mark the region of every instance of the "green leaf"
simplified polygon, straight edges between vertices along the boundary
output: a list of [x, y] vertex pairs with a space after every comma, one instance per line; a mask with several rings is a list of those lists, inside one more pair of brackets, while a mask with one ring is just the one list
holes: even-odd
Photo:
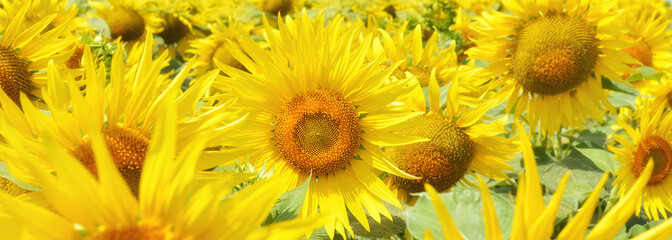
[[31, 186], [20, 181], [11, 175], [7, 166], [6, 162], [0, 162], [0, 177], [5, 178], [13, 182], [19, 186], [20, 187], [27, 190], [34, 191], [40, 191], [40, 189], [36, 187], [32, 186]]
[[625, 240], [629, 239], [628, 237], [628, 233], [626, 231], [626, 226], [622, 226], [619, 230], [615, 237], [614, 236], [614, 240]]
[[656, 74], [656, 72], [653, 68], [646, 66], [640, 66], [642, 67], [638, 67], [634, 70], [641, 72], [643, 76], [649, 76], [655, 74]]
[[650, 80], [654, 80], [659, 81], [665, 74], [665, 72], [657, 72], [657, 73], [647, 76], [645, 76], [645, 79]]
[[626, 82], [634, 82], [639, 81], [643, 79], [643, 75], [640, 73], [635, 73], [633, 74], [632, 74], [625, 79]]
[[[310, 236], [308, 239], [309, 240], [331, 240], [333, 239], [330, 239], [324, 227], [314, 231]], [[338, 232], [335, 232], [333, 240], [339, 240], [345, 239], [345, 238], [341, 236]], [[306, 239], [304, 236], [302, 239]]]
[[629, 233], [630, 236], [635, 236], [640, 234], [646, 231], [647, 230], [646, 227], [645, 227], [641, 225], [636, 225], [632, 227], [631, 226]]
[[588, 183], [591, 186], [596, 186], [602, 176], [603, 171], [599, 168], [591, 161], [577, 151], [572, 151], [570, 155], [563, 159], [558, 161], [553, 160], [542, 150], [544, 149], [535, 148], [535, 154], [537, 158], [539, 175], [541, 183], [545, 186], [549, 193], [555, 192], [558, 184], [566, 172], [572, 172], [568, 183], [575, 182], [575, 181]]
[[[627, 234], [626, 233], [627, 238], [633, 238], [640, 234], [641, 234], [651, 229], [664, 222], [666, 220], [660, 219], [662, 220], [637, 219], [640, 220], [645, 220], [642, 222], [634, 225], [630, 227]], [[671, 237], [667, 239], [672, 239], [672, 237]]]
[[596, 147], [600, 148], [606, 145], [607, 135], [603, 130], [607, 130], [598, 128], [600, 127], [591, 126], [590, 129], [585, 130], [577, 133], [575, 137], [573, 136], [565, 136], [571, 138], [574, 143], [576, 143], [576, 147]]
[[603, 77], [602, 80], [602, 85], [603, 89], [611, 90], [617, 92], [619, 92], [632, 95], [636, 95], [638, 94], [638, 90], [625, 84], [617, 82], [615, 82]]
[[[579, 207], [579, 203], [583, 201], [591, 192], [593, 189], [593, 187], [586, 183], [576, 181], [568, 183], [565, 189], [558, 212], [556, 215], [556, 219], [563, 219], [568, 217], [574, 213]], [[547, 204], [552, 196], [552, 195], [543, 196]]]
[[406, 215], [404, 211], [406, 209], [406, 205], [403, 210], [383, 201], [386, 208], [392, 217], [392, 221], [386, 217], [382, 216], [380, 224], [367, 214], [367, 220], [371, 231], [367, 231], [357, 219], [349, 212], [347, 213], [350, 220], [350, 224], [356, 236], [368, 238], [387, 238], [394, 235], [402, 235], [406, 227]]
[[619, 163], [613, 158], [614, 154], [610, 152], [603, 149], [593, 148], [574, 148], [576, 150], [589, 159], [599, 168], [603, 171], [615, 172], [618, 167], [619, 167]]
[[629, 107], [634, 108], [634, 102], [637, 96], [620, 92], [613, 92], [609, 94], [608, 99], [611, 104], [616, 108], [625, 107]]
[[263, 225], [271, 224], [276, 222], [293, 219], [297, 216], [300, 209], [304, 201], [306, 193], [307, 193], [312, 175], [310, 175], [300, 186], [290, 191], [283, 193], [279, 199], [277, 204], [273, 208], [270, 213]]
[[[457, 227], [461, 232], [465, 239], [485, 239], [485, 235], [481, 195], [479, 190], [474, 188], [460, 187], [454, 187], [451, 192], [439, 194], [445, 204], [446, 208], [452, 217]], [[422, 193], [415, 205], [408, 213], [407, 227], [413, 237], [419, 239], [424, 239], [424, 233], [425, 229], [429, 228], [436, 239], [443, 239], [443, 231], [437, 215], [429, 198], [426, 193]], [[507, 239], [510, 234], [513, 220], [514, 206], [508, 199], [500, 195], [491, 192], [497, 215], [504, 239]]]

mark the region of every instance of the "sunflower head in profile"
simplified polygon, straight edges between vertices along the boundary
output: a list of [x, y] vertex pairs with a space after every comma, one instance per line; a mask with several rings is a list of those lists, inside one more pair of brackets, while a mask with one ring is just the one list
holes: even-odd
[[471, 103], [462, 102], [470, 106], [474, 106], [479, 103], [475, 100], [482, 97], [483, 89], [476, 89], [490, 80], [491, 76], [489, 73], [482, 71], [478, 68], [473, 67], [473, 61], [465, 65], [460, 64], [455, 53], [457, 43], [453, 41], [447, 48], [440, 49], [438, 45], [438, 30], [434, 32], [425, 43], [422, 38], [422, 27], [418, 25], [406, 35], [406, 30], [408, 22], [404, 22], [400, 26], [396, 27], [391, 23], [383, 30], [378, 31], [381, 41], [375, 38], [373, 50], [369, 57], [374, 58], [383, 53], [391, 63], [402, 62], [392, 74], [393, 78], [400, 79], [407, 79], [414, 78], [421, 88], [429, 86], [430, 78], [434, 77], [437, 81], [440, 87], [447, 85], [454, 79], [462, 79], [462, 83], [459, 90], [460, 94], [463, 99], [472, 99]]
[[[456, 61], [453, 54], [454, 48], [438, 49], [438, 31], [434, 31], [430, 38], [426, 42], [423, 47], [422, 30], [422, 26], [418, 25], [406, 35], [408, 22], [404, 22], [398, 27], [387, 27], [385, 31], [380, 30], [382, 37], [382, 43], [380, 48], [374, 50], [385, 54], [391, 63], [401, 62], [400, 66], [393, 72], [393, 76], [399, 79], [405, 79], [409, 77], [415, 77], [420, 86], [424, 87], [428, 86], [430, 77], [430, 72], [436, 68], [437, 80], [440, 86], [446, 85], [449, 81], [446, 71], [456, 66]], [[388, 26], [393, 26], [391, 22]]]
[[[672, 204], [662, 199], [671, 199], [672, 197], [667, 191], [672, 185], [672, 177], [670, 177], [672, 168], [672, 134], [670, 134], [670, 126], [672, 122], [672, 114], [664, 110], [667, 106], [660, 106], [653, 108], [646, 102], [632, 114], [639, 117], [640, 128], [634, 129], [626, 123], [620, 120], [618, 125], [624, 129], [628, 137], [616, 134], [612, 135], [622, 147], [608, 146], [611, 151], [615, 153], [615, 159], [623, 165], [615, 173], [617, 177], [614, 183], [621, 194], [629, 190], [641, 174], [644, 168], [649, 161], [655, 162], [652, 175], [642, 193], [638, 198], [637, 203], [641, 203], [645, 212], [649, 218], [658, 220], [660, 215], [667, 219], [667, 211], [672, 210]], [[641, 208], [637, 207], [637, 215]]]
[[[424, 183], [430, 184], [440, 192], [448, 190], [457, 183], [464, 180], [464, 176], [477, 173], [498, 180], [507, 179], [507, 175], [502, 170], [513, 170], [506, 162], [512, 159], [514, 154], [519, 151], [516, 143], [510, 139], [500, 136], [508, 133], [504, 130], [505, 119], [499, 119], [489, 123], [485, 122], [484, 114], [496, 104], [496, 100], [474, 102], [461, 94], [459, 89], [464, 89], [459, 86], [465, 79], [456, 78], [452, 80], [448, 90], [448, 94], [443, 107], [438, 82], [435, 75], [436, 69], [430, 73], [430, 78], [428, 90], [429, 107], [425, 107], [425, 99], [423, 91], [418, 86], [407, 101], [412, 111], [423, 114], [414, 119], [424, 122], [421, 126], [404, 128], [397, 131], [399, 135], [422, 137], [430, 139], [430, 141], [398, 146], [385, 147], [385, 150], [400, 169], [422, 179], [409, 179], [393, 176], [388, 180], [388, 184], [402, 201], [409, 202], [409, 193], [416, 193], [424, 191]], [[478, 107], [468, 107], [466, 103]], [[456, 73], [449, 73], [453, 75], [461, 75]], [[459, 71], [455, 68], [451, 71]]]
[[[96, 157], [96, 175], [92, 175], [89, 168], [70, 153], [70, 149], [60, 144], [58, 138], [50, 133], [43, 135], [45, 141], [37, 147], [37, 152], [48, 152], [47, 160], [58, 174], [42, 167], [40, 157], [24, 150], [20, 154], [20, 158], [31, 171], [44, 199], [50, 207], [38, 206], [32, 202], [19, 200], [0, 192], [3, 217], [11, 216], [11, 226], [26, 226], [26, 228], [14, 228], [11, 232], [24, 236], [16, 239], [59, 239], [148, 240], [197, 239], [297, 239], [307, 231], [312, 231], [323, 226], [328, 221], [333, 219], [333, 215], [323, 214], [306, 219], [296, 219], [277, 224], [261, 225], [283, 191], [283, 180], [278, 178], [260, 181], [232, 194], [233, 187], [253, 177], [252, 173], [208, 173], [209, 181], [199, 180], [198, 166], [208, 141], [207, 135], [214, 134], [209, 130], [198, 131], [196, 138], [185, 145], [179, 146], [179, 117], [175, 101], [179, 101], [174, 91], [167, 94], [164, 101], [157, 108], [161, 110], [149, 143], [145, 152], [144, 168], [139, 178], [140, 192], [135, 194], [125, 180], [124, 170], [119, 168], [115, 149], [110, 149], [109, 134], [104, 132], [92, 132], [89, 136], [92, 152]], [[17, 140], [15, 147], [22, 148], [27, 147]], [[88, 119], [90, 125], [95, 125], [92, 119]], [[0, 123], [8, 120], [0, 117]]]
[[314, 19], [310, 18], [305, 10], [294, 19], [279, 20], [279, 29], [273, 29], [265, 20], [266, 35], [269, 46], [268, 50], [263, 49], [247, 35], [241, 35], [238, 39], [241, 48], [230, 45], [230, 52], [248, 71], [223, 64], [218, 64], [226, 75], [217, 81], [230, 86], [239, 102], [255, 114], [248, 130], [240, 134], [256, 136], [255, 146], [258, 150], [249, 157], [271, 168], [275, 175], [286, 179], [286, 190], [293, 189], [309, 178], [310, 186], [298, 218], [305, 218], [316, 214], [318, 210], [337, 213], [338, 219], [325, 225], [328, 234], [333, 239], [335, 230], [345, 237], [346, 231], [353, 234], [348, 217], [348, 211], [368, 230], [367, 214], [380, 223], [380, 214], [392, 219], [382, 200], [400, 208], [400, 203], [377, 175], [381, 170], [401, 177], [415, 178], [400, 170], [383, 153], [379, 146], [401, 145], [428, 140], [426, 138], [391, 134], [392, 129], [405, 125], [405, 121], [422, 114], [405, 111], [390, 104], [413, 90], [405, 79], [389, 83], [388, 79], [396, 66], [389, 67], [385, 58], [378, 58], [372, 61], [366, 57], [372, 46], [372, 35], [360, 35], [359, 28], [353, 27], [341, 17], [336, 17], [324, 26], [324, 16], [320, 14]]
[[164, 22], [154, 8], [154, 4], [146, 0], [135, 1], [131, 0], [110, 0], [105, 3], [98, 1], [90, 1], [89, 3], [92, 8], [98, 12], [92, 16], [100, 17], [107, 23], [111, 37], [114, 41], [120, 37], [122, 42], [129, 43], [132, 47], [136, 42], [143, 41], [146, 37], [147, 31], [154, 33], [161, 32]]
[[21, 106], [20, 97], [22, 93], [29, 96], [31, 100], [40, 99], [42, 95], [41, 89], [46, 85], [46, 71], [48, 62], [53, 60], [57, 68], [64, 68], [63, 64], [74, 52], [75, 48], [68, 50], [68, 47], [74, 46], [77, 37], [70, 35], [66, 37], [61, 37], [67, 30], [67, 23], [41, 33], [56, 17], [55, 13], [47, 16], [29, 26], [22, 24], [27, 12], [31, 8], [31, 4], [26, 4], [12, 17], [5, 29], [0, 44], [0, 87], [11, 100], [20, 107]]
[[486, 69], [494, 75], [502, 77], [490, 83], [491, 89], [502, 87], [498, 92], [498, 98], [503, 100], [508, 99], [507, 112], [513, 112], [514, 116], [524, 116], [534, 130], [538, 125], [544, 134], [553, 134], [563, 127], [581, 127], [589, 118], [600, 119], [603, 105], [608, 108], [612, 108], [601, 85], [602, 77], [622, 82], [621, 73], [632, 71], [625, 63], [634, 63], [638, 61], [619, 49], [629, 44], [615, 37], [623, 32], [609, 26], [618, 12], [611, 10], [614, 4], [606, 1], [567, 1], [555, 0], [549, 1], [523, 0], [521, 1], [504, 1], [503, 6], [515, 15], [487, 10], [477, 20], [479, 24], [473, 27], [478, 33], [474, 40], [476, 47], [468, 49], [467, 53], [471, 58], [489, 61], [490, 65]]
[[217, 68], [215, 64], [215, 60], [219, 61], [219, 62], [245, 71], [245, 67], [230, 53], [227, 46], [230, 44], [238, 44], [236, 39], [238, 34], [249, 34], [252, 27], [248, 25], [240, 23], [231, 20], [225, 23], [219, 19], [216, 24], [210, 25], [209, 28], [212, 33], [208, 37], [193, 40], [190, 44], [190, 48], [185, 52], [192, 54], [195, 62], [195, 68], [193, 74], [197, 75]]

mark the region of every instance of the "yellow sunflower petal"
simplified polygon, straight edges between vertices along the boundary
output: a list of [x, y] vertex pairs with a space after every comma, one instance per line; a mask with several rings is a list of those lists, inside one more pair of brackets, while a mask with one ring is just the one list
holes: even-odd
[[492, 201], [488, 187], [481, 177], [477, 176], [483, 204], [483, 211], [485, 231], [486, 239], [491, 240], [499, 240], [503, 239], [502, 233], [499, 224], [494, 205]]
[[649, 161], [632, 188], [623, 196], [620, 199], [602, 218], [594, 227], [586, 238], [587, 240], [600, 239], [611, 239], [617, 234], [618, 230], [612, 226], [622, 226], [632, 215], [639, 202], [637, 200], [636, 196], [640, 195], [642, 190], [646, 185], [650, 178], [654, 168], [654, 164], [653, 161]]
[[441, 198], [433, 187], [429, 184], [425, 184], [425, 189], [428, 195], [432, 202], [432, 204], [437, 214], [444, 233], [444, 239], [458, 239], [456, 240], [464, 239], [462, 235], [458, 229], [455, 225], [453, 220], [447, 210]]
[[609, 176], [609, 172], [605, 172], [595, 188], [588, 198], [586, 199], [578, 213], [571, 219], [563, 229], [558, 236], [558, 239], [564, 240], [565, 239], [578, 239], [583, 238], [591, 220], [596, 206], [600, 197], [600, 193], [605, 184]]

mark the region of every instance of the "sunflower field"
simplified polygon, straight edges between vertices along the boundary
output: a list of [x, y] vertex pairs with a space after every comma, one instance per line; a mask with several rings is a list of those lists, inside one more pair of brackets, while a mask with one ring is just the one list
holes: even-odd
[[672, 7], [669, 1], [655, 0], [0, 0], [0, 239], [176, 240], [245, 239], [489, 239], [539, 240], [548, 239], [672, 239]]

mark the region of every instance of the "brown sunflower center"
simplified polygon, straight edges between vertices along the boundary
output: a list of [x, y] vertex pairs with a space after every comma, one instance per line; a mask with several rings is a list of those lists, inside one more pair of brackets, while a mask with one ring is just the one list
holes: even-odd
[[144, 33], [145, 29], [145, 24], [144, 20], [140, 14], [136, 10], [120, 7], [115, 7], [107, 17], [106, 15], [106, 21], [110, 30], [111, 36], [114, 40], [121, 36], [122, 41], [132, 41], [140, 39]]
[[21, 107], [20, 98], [20, 92], [28, 93], [31, 89], [30, 73], [28, 70], [28, 62], [20, 58], [15, 51], [2, 47], [0, 47], [0, 86], [10, 99], [20, 107]]
[[260, 1], [256, 4], [259, 9], [266, 12], [276, 15], [279, 13], [283, 15], [283, 16], [287, 14], [291, 11], [292, 11], [294, 7], [294, 2], [297, 0], [268, 0], [266, 1]]
[[169, 237], [164, 229], [157, 225], [145, 224], [139, 225], [126, 227], [119, 229], [111, 229], [100, 232], [93, 235], [88, 239], [95, 240], [156, 240], [175, 239], [170, 237]]
[[[628, 53], [633, 57], [641, 62], [645, 66], [653, 66], [653, 53], [649, 45], [643, 40], [640, 40], [637, 44], [624, 49], [622, 50]], [[621, 38], [631, 41], [638, 38], [630, 34], [624, 34]], [[632, 65], [631, 67], [636, 68], [636, 65]]]
[[632, 161], [632, 170], [637, 177], [639, 177], [649, 160], [654, 161], [654, 169], [650, 179], [647, 185], [654, 185], [662, 182], [669, 174], [672, 167], [672, 150], [668, 142], [663, 138], [659, 136], [650, 136], [643, 140], [638, 146], [634, 154], [634, 157]]
[[583, 20], [576, 17], [559, 14], [553, 14], [532, 19], [521, 27], [514, 38], [512, 47], [513, 53], [511, 68], [513, 76], [524, 89], [531, 92], [544, 95], [557, 94], [572, 90], [589, 77], [592, 70], [597, 62], [598, 50], [595, 30]]
[[339, 94], [326, 90], [319, 89], [306, 92], [288, 101], [278, 113], [274, 129], [276, 145], [278, 151], [285, 161], [302, 173], [311, 173], [321, 175], [327, 175], [345, 167], [354, 156], [360, 145], [361, 133], [359, 122], [359, 115], [353, 105]]
[[[414, 66], [408, 68], [404, 70], [405, 69], [398, 68], [394, 70], [393, 75], [399, 79], [406, 79], [406, 73], [404, 72], [408, 71], [411, 74], [416, 77], [417, 80], [421, 87], [427, 87], [429, 84], [430, 79], [431, 75], [430, 72], [424, 69], [419, 67]], [[442, 80], [437, 78], [437, 83], [438, 81], [440, 86], [441, 85], [443, 81]]]
[[420, 192], [424, 191], [423, 183], [427, 182], [433, 186], [439, 191], [444, 191], [450, 188], [462, 178], [468, 169], [474, 153], [474, 144], [466, 133], [460, 128], [456, 126], [448, 119], [442, 115], [420, 116], [427, 120], [425, 124], [421, 126], [405, 130], [398, 132], [402, 135], [414, 136], [430, 138], [430, 141], [386, 148], [387, 152], [400, 168], [410, 174], [420, 177], [422, 179], [414, 180], [393, 176], [393, 181], [401, 188], [411, 193]]
[[[150, 134], [141, 129], [117, 126], [113, 126], [104, 129], [103, 132], [106, 144], [114, 162], [127, 183], [132, 192], [137, 196], [139, 188], [139, 184], [143, 165], [147, 149], [150, 142]], [[85, 167], [95, 176], [97, 176], [97, 172], [93, 149], [88, 141], [85, 143], [77, 146], [73, 151], [73, 155], [82, 162]]]
[[173, 16], [169, 16], [164, 19], [165, 20], [165, 24], [162, 32], [158, 33], [159, 37], [160, 35], [164, 41], [164, 44], [168, 45], [172, 45], [177, 43], [188, 35], [190, 31], [189, 27], [181, 21], [178, 17]]

